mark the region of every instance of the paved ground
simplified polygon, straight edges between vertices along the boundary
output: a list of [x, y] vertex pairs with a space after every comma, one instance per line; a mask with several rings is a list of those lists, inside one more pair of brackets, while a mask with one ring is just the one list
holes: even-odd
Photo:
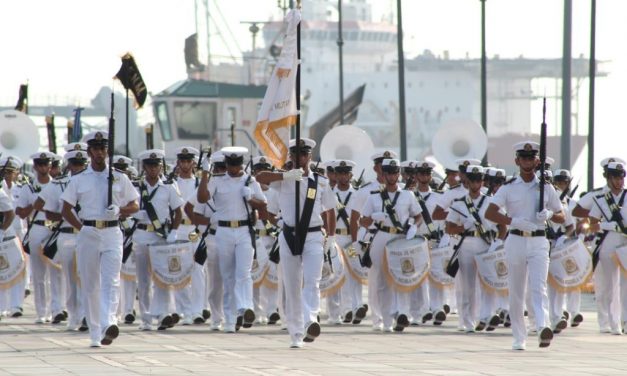
[[321, 338], [301, 349], [289, 349], [289, 336], [277, 326], [257, 326], [234, 335], [210, 332], [208, 326], [176, 327], [165, 332], [140, 332], [133, 326], [122, 325], [120, 337], [111, 346], [91, 349], [86, 333], [67, 332], [60, 326], [34, 324], [31, 305], [26, 306], [27, 315], [19, 319], [3, 319], [0, 323], [0, 375], [183, 375], [187, 374], [282, 375], [496, 375], [627, 375], [627, 337], [598, 333], [591, 298], [588, 294], [584, 299], [584, 323], [578, 328], [570, 328], [558, 335], [548, 349], [538, 349], [535, 337], [529, 337], [527, 351], [511, 351], [511, 331], [501, 328], [492, 333], [465, 334], [456, 331], [458, 317], [451, 315], [443, 327], [411, 327], [401, 334], [373, 332], [368, 321], [359, 326], [323, 326]]

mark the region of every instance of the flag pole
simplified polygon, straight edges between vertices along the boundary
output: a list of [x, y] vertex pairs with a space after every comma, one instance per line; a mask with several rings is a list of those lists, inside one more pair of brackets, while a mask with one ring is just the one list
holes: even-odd
[[[301, 123], [300, 109], [301, 105], [300, 100], [300, 79], [301, 71], [300, 67], [301, 49], [301, 27], [302, 17], [297, 26], [297, 65], [295, 93], [296, 101], [296, 138], [295, 136], [296, 141], [295, 169], [300, 169], [300, 141], [301, 137], [300, 132], [300, 121]], [[300, 242], [298, 229], [300, 224], [300, 182], [295, 180], [295, 232], [293, 248], [296, 254], [300, 254], [302, 250], [300, 250]], [[297, 3], [297, 8], [301, 8], [300, 0]]]
[[[129, 143], [129, 90], [128, 88], [125, 90], [126, 94], [126, 115], [125, 113], [126, 119], [126, 124], [125, 135], [126, 139], [125, 146], [125, 155], [130, 158]], [[164, 168], [165, 170], [165, 165]]]

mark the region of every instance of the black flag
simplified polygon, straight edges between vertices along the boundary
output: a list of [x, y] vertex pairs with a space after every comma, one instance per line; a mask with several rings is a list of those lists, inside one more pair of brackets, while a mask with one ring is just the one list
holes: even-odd
[[125, 89], [130, 90], [135, 98], [137, 104], [137, 108], [141, 108], [145, 102], [147, 97], [147, 89], [142, 77], [132, 55], [130, 53], [126, 53], [122, 58], [122, 65], [115, 77], [121, 81]]
[[18, 101], [16, 105], [15, 110], [20, 111], [26, 113], [28, 113], [28, 84], [21, 84], [19, 90], [19, 96]]

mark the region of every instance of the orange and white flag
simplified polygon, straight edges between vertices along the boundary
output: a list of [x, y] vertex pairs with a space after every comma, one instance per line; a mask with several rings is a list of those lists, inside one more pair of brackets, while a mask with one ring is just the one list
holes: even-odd
[[278, 62], [273, 71], [258, 115], [254, 135], [255, 139], [264, 155], [272, 160], [274, 164], [280, 166], [286, 161], [291, 127], [296, 125], [297, 119], [296, 97], [295, 88], [298, 64], [297, 43], [297, 27], [301, 19], [300, 10], [292, 9], [286, 16], [285, 21], [287, 25], [283, 46]]

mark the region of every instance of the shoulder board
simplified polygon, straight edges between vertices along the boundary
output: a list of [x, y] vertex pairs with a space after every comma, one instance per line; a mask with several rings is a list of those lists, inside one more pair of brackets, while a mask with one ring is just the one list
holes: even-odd
[[465, 200], [465, 196], [463, 197], [457, 198], [453, 200], [454, 202], [457, 201], [464, 202]]
[[81, 170], [72, 174], [71, 176], [75, 176], [80, 174], [86, 171], [87, 169], [85, 168]]
[[370, 190], [370, 194], [380, 194], [381, 192], [381, 190], [379, 189], [371, 191]]
[[503, 185], [506, 185], [511, 183], [515, 181], [516, 179], [516, 177], [512, 177], [512, 178], [503, 183]]
[[603, 198], [606, 196], [603, 194], [599, 194], [601, 195], [597, 195], [594, 197], [599, 198]]
[[432, 188], [431, 193], [435, 193], [440, 194], [444, 193], [444, 191], [439, 189], [433, 189]]
[[224, 176], [227, 174], [225, 173], [222, 173], [218, 174], [213, 174], [210, 176], [215, 177], [219, 177]]
[[458, 188], [462, 185], [461, 184], [457, 184], [453, 186], [452, 186], [449, 188], [450, 190]]
[[117, 172], [122, 174], [126, 174], [126, 172], [122, 170], [116, 168], [112, 169]]

